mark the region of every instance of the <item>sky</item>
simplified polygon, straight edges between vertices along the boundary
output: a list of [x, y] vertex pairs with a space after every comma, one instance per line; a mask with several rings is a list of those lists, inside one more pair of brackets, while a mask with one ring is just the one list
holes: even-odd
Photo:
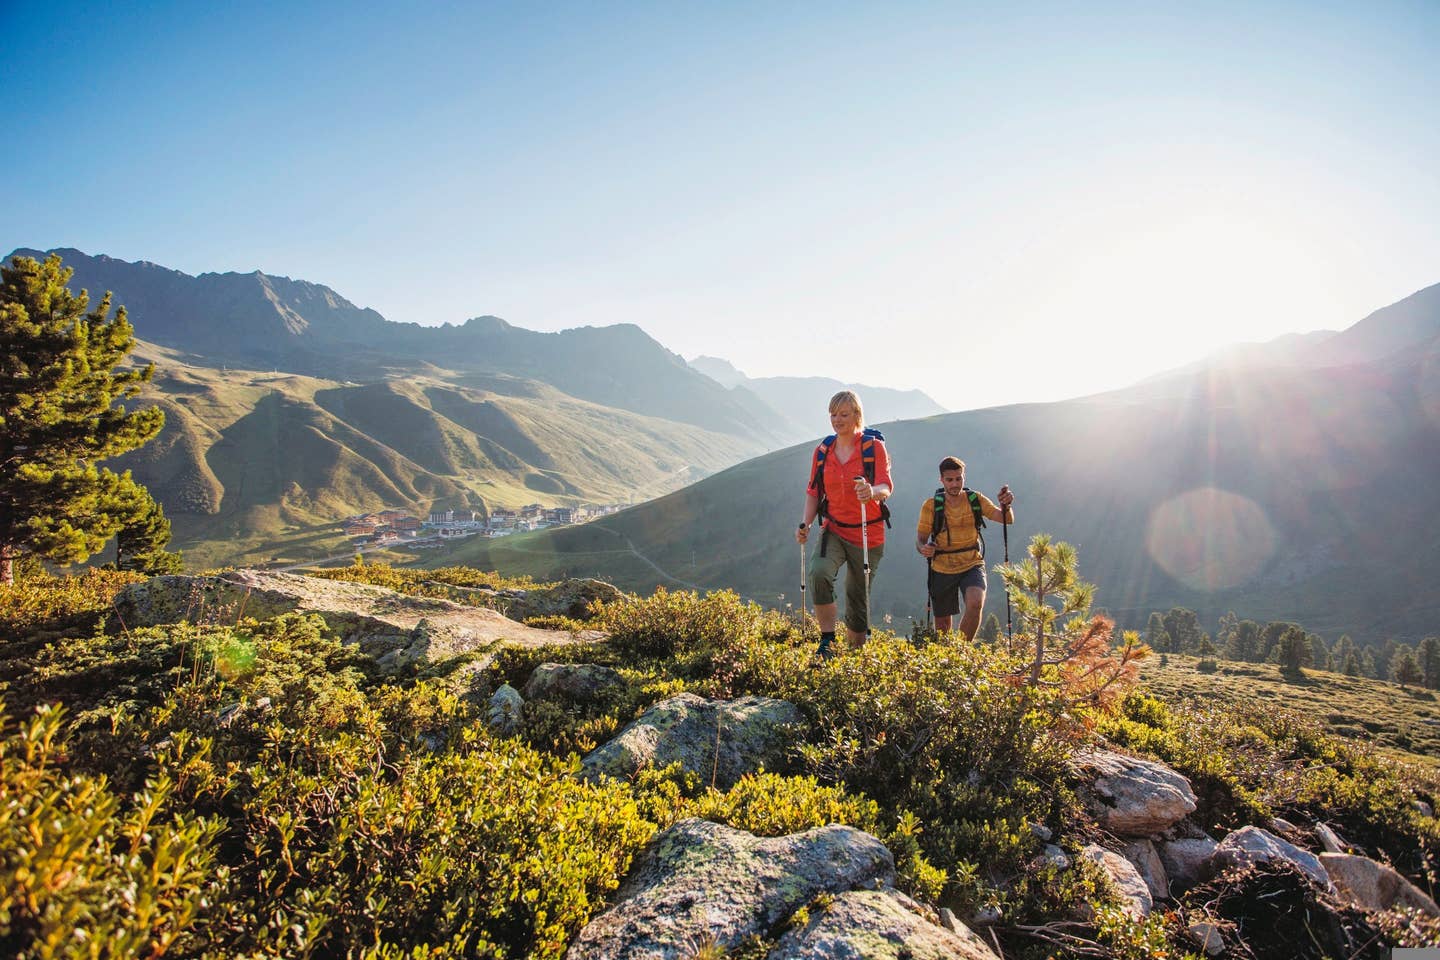
[[0, 0], [0, 80], [6, 93], [0, 248], [67, 246], [191, 272], [258, 270], [322, 283], [393, 320], [437, 324], [490, 314], [534, 330], [634, 322], [676, 354], [722, 356], [750, 376], [802, 375], [925, 391], [950, 410], [1058, 399], [1119, 387], [1233, 343], [1346, 325], [1440, 279], [1440, 3], [793, 3], [29, 4]]

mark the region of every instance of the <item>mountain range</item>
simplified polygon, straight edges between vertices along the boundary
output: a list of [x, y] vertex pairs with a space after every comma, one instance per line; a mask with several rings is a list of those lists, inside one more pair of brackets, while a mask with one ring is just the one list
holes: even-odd
[[758, 397], [777, 415], [776, 427], [789, 441], [795, 442], [813, 434], [815, 425], [824, 425], [829, 400], [839, 391], [849, 389], [861, 396], [867, 422], [872, 424], [937, 415], [948, 412], [920, 389], [904, 390], [849, 383], [826, 377], [779, 377], [749, 378], [727, 361], [716, 357], [700, 356], [689, 361], [690, 365], [741, 397], [748, 393]]
[[[1288, 339], [1264, 363], [1216, 358], [1202, 366], [1108, 393], [1063, 402], [999, 407], [889, 424], [885, 430], [896, 476], [895, 526], [873, 587], [876, 615], [901, 626], [924, 611], [925, 566], [912, 547], [919, 505], [936, 488], [938, 459], [952, 453], [969, 462], [968, 483], [994, 496], [1002, 482], [1016, 489], [1017, 525], [1007, 532], [992, 523], [987, 532], [991, 566], [1001, 558], [1007, 533], [1011, 558], [1018, 558], [1032, 534], [1044, 531], [1078, 546], [1082, 576], [1098, 584], [1097, 601], [1124, 625], [1142, 628], [1149, 611], [1183, 604], [1212, 623], [1227, 609], [1254, 619], [1291, 618], [1314, 630], [1366, 639], [1420, 636], [1440, 630], [1440, 597], [1432, 583], [1440, 548], [1433, 520], [1440, 508], [1440, 285], [1372, 314], [1340, 334]], [[463, 560], [539, 575], [607, 571], [625, 588], [642, 590], [659, 584], [731, 587], [766, 604], [799, 604], [800, 556], [793, 539], [812, 441], [750, 460], [672, 494], [581, 528], [549, 531], [516, 543], [468, 544]], [[1003, 588], [992, 573], [988, 610], [1005, 618]]]

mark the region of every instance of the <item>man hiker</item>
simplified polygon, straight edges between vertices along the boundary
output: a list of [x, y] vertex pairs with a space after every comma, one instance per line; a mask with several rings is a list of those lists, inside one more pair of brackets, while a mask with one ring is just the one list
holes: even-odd
[[928, 586], [937, 632], [948, 631], [963, 599], [964, 612], [959, 627], [967, 639], [973, 639], [979, 625], [986, 594], [986, 577], [980, 529], [985, 518], [1002, 523], [1014, 523], [1013, 496], [1008, 486], [1002, 486], [998, 494], [999, 506], [983, 495], [965, 488], [965, 464], [956, 457], [947, 456], [938, 464], [942, 489], [922, 505], [917, 531], [917, 551], [927, 559], [929, 567]]
[[889, 510], [881, 506], [892, 490], [889, 455], [879, 432], [865, 429], [862, 403], [855, 393], [848, 390], [837, 393], [828, 404], [833, 434], [816, 446], [811, 460], [802, 519], [796, 533], [797, 543], [806, 544], [811, 523], [819, 518], [822, 525], [821, 542], [811, 568], [808, 585], [813, 594], [815, 615], [822, 633], [818, 653], [823, 658], [831, 657], [837, 622], [835, 583], [841, 566], [847, 566], [845, 624], [849, 647], [858, 648], [868, 639], [869, 621], [868, 599], [869, 581], [883, 554], [885, 523]]

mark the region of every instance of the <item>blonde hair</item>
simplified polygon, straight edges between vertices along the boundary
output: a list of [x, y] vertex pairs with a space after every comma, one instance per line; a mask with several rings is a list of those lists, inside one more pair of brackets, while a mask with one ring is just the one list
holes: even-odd
[[834, 413], [841, 404], [849, 404], [856, 414], [857, 425], [863, 428], [864, 424], [864, 418], [863, 407], [857, 394], [850, 390], [842, 390], [830, 398], [828, 409], [830, 413]]

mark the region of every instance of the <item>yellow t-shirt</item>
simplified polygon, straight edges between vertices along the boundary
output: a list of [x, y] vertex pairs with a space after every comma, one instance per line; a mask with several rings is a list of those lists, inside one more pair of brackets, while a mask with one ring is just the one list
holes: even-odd
[[[958, 504], [945, 503], [945, 524], [937, 539], [937, 550], [930, 567], [937, 573], [959, 574], [984, 564], [978, 549], [978, 539], [974, 515], [968, 498], [963, 496]], [[923, 502], [916, 533], [922, 541], [930, 536], [933, 525], [934, 501], [933, 497]], [[1001, 522], [1004, 516], [1000, 508], [984, 495], [978, 493], [982, 514], [988, 521]], [[957, 549], [961, 552], [942, 552]]]

